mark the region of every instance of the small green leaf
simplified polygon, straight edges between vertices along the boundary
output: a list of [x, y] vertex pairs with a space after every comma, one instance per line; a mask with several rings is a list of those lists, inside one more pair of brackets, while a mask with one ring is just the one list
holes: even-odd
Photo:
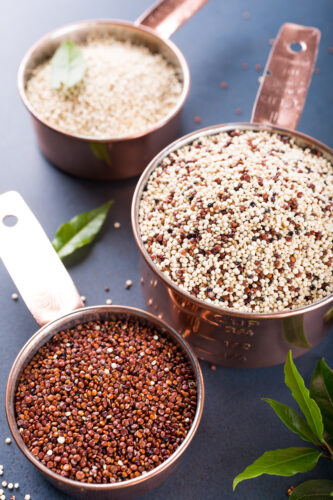
[[300, 472], [306, 472], [315, 467], [319, 458], [322, 454], [321, 452], [313, 448], [297, 447], [290, 447], [292, 448], [280, 449], [266, 452], [234, 479], [233, 484], [234, 491], [236, 487], [241, 481], [259, 476], [263, 474], [286, 476], [291, 476]]
[[87, 212], [77, 215], [70, 220], [59, 227], [52, 243], [60, 258], [62, 259], [72, 254], [76, 250], [88, 244], [93, 240], [100, 230], [105, 220], [113, 201], [108, 201], [108, 202], [97, 208], [89, 212]]
[[317, 403], [321, 411], [323, 419], [325, 432], [330, 436], [333, 437], [333, 371], [325, 362], [322, 358], [317, 364], [310, 383], [310, 395]]
[[290, 497], [291, 500], [325, 500], [330, 499], [333, 495], [333, 481], [324, 479], [318, 479], [316, 480], [310, 480], [303, 483], [296, 487]]
[[90, 148], [93, 154], [99, 159], [103, 161], [109, 166], [111, 167], [111, 161], [108, 149], [106, 144], [105, 143], [91, 142], [90, 144]]
[[311, 346], [306, 336], [304, 326], [303, 315], [299, 315], [297, 316], [293, 316], [282, 319], [282, 328], [284, 337], [287, 342], [298, 347], [305, 348], [310, 348]]
[[267, 398], [262, 399], [267, 402], [286, 426], [293, 432], [299, 435], [303, 440], [311, 442], [318, 446], [318, 440], [311, 430], [309, 426], [302, 417], [291, 408], [285, 405], [271, 399]]
[[333, 307], [329, 309], [324, 316], [324, 321], [327, 322], [331, 321], [333, 318]]
[[81, 50], [73, 41], [63, 41], [54, 54], [51, 61], [51, 84], [52, 88], [58, 89], [62, 88], [66, 89], [72, 87], [82, 80], [85, 70], [86, 64]]
[[320, 410], [316, 402], [309, 396], [309, 391], [305, 386], [304, 381], [293, 362], [291, 350], [289, 351], [284, 368], [285, 378], [285, 383], [289, 388], [294, 398], [298, 404], [305, 417], [308, 424], [313, 433], [317, 436], [321, 442], [323, 438], [323, 422]]

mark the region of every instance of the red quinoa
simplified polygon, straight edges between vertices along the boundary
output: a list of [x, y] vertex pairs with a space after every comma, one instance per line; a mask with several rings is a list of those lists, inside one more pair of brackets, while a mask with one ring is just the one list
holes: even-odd
[[59, 332], [39, 350], [22, 374], [16, 394], [16, 418], [20, 433], [30, 452], [45, 466], [64, 477], [88, 483], [112, 483], [134, 478], [153, 469], [170, 457], [183, 441], [194, 419], [197, 401], [196, 383], [190, 363], [179, 347], [170, 340], [163, 331], [149, 327], [134, 319], [122, 320], [94, 321]]

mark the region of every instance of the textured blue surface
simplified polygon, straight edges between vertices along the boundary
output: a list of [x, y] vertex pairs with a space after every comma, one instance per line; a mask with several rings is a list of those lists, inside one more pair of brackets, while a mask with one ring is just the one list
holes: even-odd
[[[0, 192], [12, 189], [18, 190], [30, 205], [51, 239], [59, 224], [76, 214], [94, 207], [111, 198], [117, 200], [100, 239], [87, 253], [86, 258], [70, 267], [70, 272], [81, 293], [87, 296], [89, 305], [104, 303], [107, 297], [112, 297], [113, 302], [144, 307], [139, 284], [138, 257], [130, 227], [130, 201], [136, 180], [114, 183], [97, 183], [77, 180], [61, 173], [50, 166], [38, 151], [28, 115], [20, 102], [16, 88], [16, 72], [21, 58], [30, 45], [49, 30], [79, 19], [112, 17], [133, 20], [150, 4], [149, 0], [95, 0], [91, 2], [79, 0], [16, 0], [2, 5], [0, 24], [1, 103], [0, 130], [2, 153], [0, 172]], [[186, 133], [200, 127], [228, 121], [249, 120], [258, 85], [258, 74], [253, 67], [257, 64], [264, 65], [270, 49], [269, 40], [275, 36], [281, 24], [288, 21], [320, 27], [322, 37], [317, 65], [321, 72], [314, 75], [299, 129], [332, 146], [332, 93], [333, 57], [327, 50], [333, 43], [333, 4], [331, 0], [316, 2], [309, 0], [239, 0], [231, 1], [212, 0], [172, 38], [183, 52], [189, 63], [192, 77], [192, 88], [184, 109], [182, 132]], [[190, 449], [178, 469], [161, 487], [142, 498], [146, 500], [214, 500], [219, 499], [280, 500], [287, 498], [286, 492], [289, 485], [300, 483], [303, 478], [330, 477], [329, 463], [320, 463], [314, 472], [292, 478], [264, 477], [241, 484], [236, 493], [232, 494], [232, 478], [265, 450], [303, 444], [284, 427], [260, 398], [265, 395], [287, 403], [291, 400], [283, 383], [282, 366], [249, 371], [219, 368], [214, 372], [202, 363], [207, 394], [204, 414], [201, 425]], [[15, 287], [0, 261], [0, 344], [2, 353], [0, 363], [0, 462], [5, 468], [4, 479], [20, 482], [21, 488], [16, 498], [21, 500], [28, 491], [34, 500], [63, 500], [67, 498], [51, 487], [19, 452], [14, 444], [6, 446], [3, 441], [9, 433], [5, 419], [4, 398], [6, 379], [15, 356], [37, 327], [22, 301], [13, 302], [10, 297]], [[322, 343], [296, 362], [307, 383], [315, 364], [322, 355], [333, 366], [333, 339], [331, 334]], [[125, 279], [133, 279], [134, 285], [130, 291], [124, 289]], [[222, 80], [228, 82], [228, 89], [222, 90], [219, 85]], [[202, 124], [196, 125], [193, 120], [196, 115], [201, 116]], [[112, 223], [118, 219], [122, 229], [115, 230]], [[251, 14], [249, 20], [242, 17], [245, 10]], [[243, 62], [249, 63], [247, 71], [240, 68]], [[108, 295], [103, 289], [107, 284], [112, 289]], [[236, 107], [242, 110], [241, 117], [235, 114]]]

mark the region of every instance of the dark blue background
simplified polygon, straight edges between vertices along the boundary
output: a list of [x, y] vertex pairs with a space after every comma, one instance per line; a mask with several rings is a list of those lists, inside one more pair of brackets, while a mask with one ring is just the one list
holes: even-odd
[[[104, 303], [108, 296], [116, 303], [144, 307], [139, 284], [138, 255], [130, 229], [130, 201], [136, 180], [114, 183], [98, 183], [78, 180], [67, 176], [50, 166], [38, 151], [28, 115], [19, 99], [16, 87], [16, 73], [21, 58], [33, 42], [50, 30], [63, 24], [82, 19], [111, 17], [134, 20], [150, 5], [149, 0], [55, 0], [17, 0], [3, 2], [0, 20], [0, 64], [1, 106], [0, 129], [1, 144], [0, 193], [14, 189], [22, 194], [37, 216], [51, 239], [59, 225], [76, 214], [93, 208], [109, 199], [116, 201], [102, 235], [83, 260], [70, 266], [70, 272], [81, 293], [87, 296], [89, 305]], [[293, 22], [320, 27], [322, 36], [317, 65], [321, 72], [314, 75], [299, 129], [332, 146], [332, 69], [333, 57], [327, 49], [333, 45], [333, 4], [331, 0], [232, 0], [211, 0], [200, 12], [172, 37], [189, 62], [192, 78], [192, 88], [184, 109], [182, 132], [186, 133], [202, 126], [237, 120], [249, 120], [258, 85], [258, 74], [253, 67], [257, 64], [264, 65], [270, 49], [269, 40], [275, 36], [282, 22]], [[266, 396], [288, 403], [290, 398], [283, 384], [283, 371], [281, 366], [250, 371], [244, 371], [219, 367], [214, 373], [202, 362], [207, 394], [204, 414], [200, 428], [180, 467], [161, 487], [145, 496], [144, 500], [286, 499], [288, 486], [299, 484], [303, 479], [333, 476], [327, 462], [320, 463], [313, 472], [293, 478], [264, 477], [243, 483], [232, 494], [232, 478], [267, 449], [305, 444], [284, 427], [260, 398]], [[34, 500], [60, 500], [66, 497], [52, 488], [19, 452], [14, 444], [6, 446], [3, 441], [9, 433], [5, 419], [4, 396], [6, 380], [12, 363], [19, 350], [37, 327], [22, 301], [15, 303], [10, 299], [15, 287], [0, 261], [0, 343], [1, 347], [0, 370], [1, 403], [0, 416], [0, 462], [5, 468], [4, 479], [20, 482], [21, 488], [16, 498], [20, 499], [29, 492]], [[296, 363], [308, 383], [316, 362], [322, 355], [333, 366], [333, 339], [331, 335]], [[134, 285], [130, 291], [124, 289], [126, 279], [133, 279]], [[222, 80], [228, 83], [228, 90], [221, 90], [219, 84]], [[193, 122], [197, 114], [203, 119], [199, 126]], [[121, 229], [115, 230], [112, 224], [121, 221]], [[247, 71], [240, 68], [243, 62], [249, 63]], [[243, 12], [250, 12], [250, 19], [243, 19]], [[235, 114], [236, 107], [243, 111], [240, 117]], [[108, 295], [103, 289], [107, 284], [111, 289]]]

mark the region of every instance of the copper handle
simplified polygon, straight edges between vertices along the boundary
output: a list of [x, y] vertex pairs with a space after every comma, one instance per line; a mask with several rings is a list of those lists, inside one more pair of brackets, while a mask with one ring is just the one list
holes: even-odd
[[135, 25], [142, 25], [154, 29], [162, 38], [168, 38], [200, 9], [209, 0], [163, 0], [158, 2], [146, 11], [135, 21]]
[[[303, 109], [314, 66], [316, 60], [320, 38], [320, 32], [317, 28], [298, 25], [290, 23], [286, 23], [281, 27], [268, 59], [261, 84], [254, 105], [251, 121], [255, 123], [268, 123], [291, 129], [296, 129], [301, 114]], [[294, 44], [298, 45], [299, 51], [293, 51]]]
[[[36, 218], [22, 198], [17, 192], [8, 192], [0, 196], [0, 256], [27, 306], [39, 325], [41, 326], [65, 314], [83, 306], [80, 296], [72, 280]], [[17, 219], [15, 225], [11, 226], [6, 225], [9, 216], [13, 216]]]

